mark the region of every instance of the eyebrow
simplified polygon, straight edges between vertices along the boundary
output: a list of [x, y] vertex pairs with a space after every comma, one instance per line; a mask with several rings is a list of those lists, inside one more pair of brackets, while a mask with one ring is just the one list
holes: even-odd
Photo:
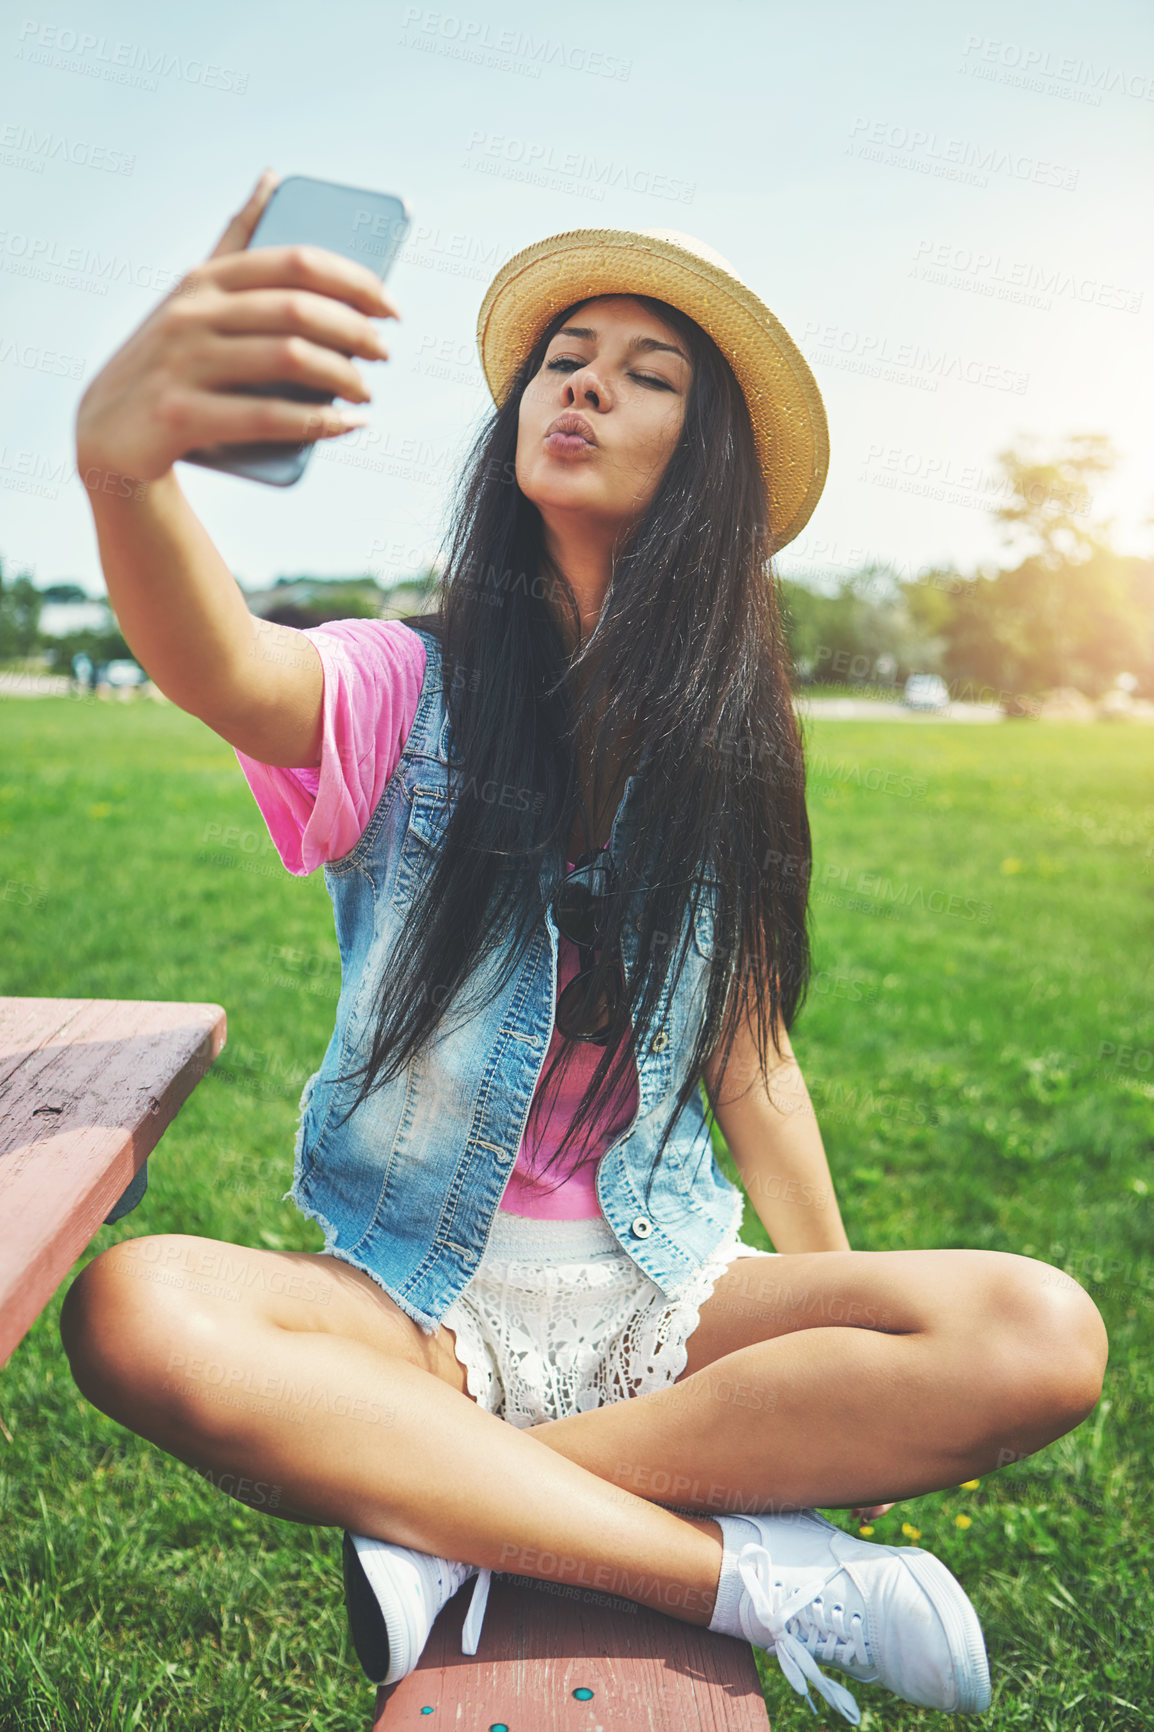
[[[634, 336], [627, 345], [627, 353], [648, 352], [659, 350], [671, 352], [690, 365], [689, 358], [682, 349], [675, 345], [661, 342], [654, 338], [645, 336]], [[567, 326], [553, 334], [556, 336], [568, 336], [588, 340], [596, 340], [597, 334], [592, 328]]]

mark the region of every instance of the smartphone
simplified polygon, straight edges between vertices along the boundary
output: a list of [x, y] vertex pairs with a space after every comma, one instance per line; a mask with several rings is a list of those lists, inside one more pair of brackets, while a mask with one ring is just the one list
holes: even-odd
[[[313, 244], [362, 263], [384, 280], [399, 252], [412, 219], [408, 203], [401, 197], [294, 174], [280, 181], [269, 198], [249, 242], [249, 248], [295, 244]], [[302, 476], [317, 441], [280, 441], [228, 443], [187, 451], [182, 460], [276, 486], [294, 485]], [[232, 388], [241, 394], [278, 396], [297, 402], [332, 404], [335, 395], [313, 386], [289, 381], [238, 385]]]

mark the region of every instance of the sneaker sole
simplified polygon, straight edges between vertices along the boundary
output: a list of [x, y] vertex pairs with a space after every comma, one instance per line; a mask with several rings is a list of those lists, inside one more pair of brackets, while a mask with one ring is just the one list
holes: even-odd
[[[911, 1572], [942, 1620], [952, 1652], [963, 1651], [965, 1668], [956, 1673], [959, 1696], [958, 1704], [947, 1712], [984, 1713], [990, 1705], [991, 1687], [984, 1637], [976, 1612], [958, 1581], [938, 1558], [920, 1546], [893, 1548]], [[824, 1526], [843, 1536], [845, 1532], [814, 1509], [809, 1514]]]
[[378, 1594], [349, 1532], [345, 1530], [342, 1548], [342, 1569], [349, 1631], [358, 1660], [367, 1678], [378, 1685], [392, 1683], [406, 1674], [399, 1666], [392, 1668], [392, 1648], [389, 1638], [389, 1624], [399, 1630], [405, 1627], [402, 1611], [388, 1583], [381, 1582]]
[[990, 1705], [991, 1689], [984, 1638], [977, 1615], [960, 1584], [939, 1558], [919, 1547], [900, 1548], [906, 1564], [933, 1605], [944, 1625], [953, 1653], [961, 1648], [965, 1656], [965, 1665], [958, 1677], [959, 1700], [952, 1712], [984, 1713]]

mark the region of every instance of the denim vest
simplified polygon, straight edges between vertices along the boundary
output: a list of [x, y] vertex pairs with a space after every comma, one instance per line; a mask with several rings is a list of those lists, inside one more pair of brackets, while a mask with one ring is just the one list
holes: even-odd
[[[326, 1252], [366, 1272], [430, 1335], [471, 1278], [481, 1259], [518, 1152], [553, 1031], [557, 991], [557, 931], [547, 902], [566, 868], [559, 847], [541, 867], [542, 922], [505, 989], [469, 1021], [449, 1009], [453, 1032], [441, 1031], [401, 1076], [373, 1093], [343, 1122], [358, 1089], [347, 1073], [367, 1058], [374, 993], [442, 841], [450, 812], [449, 716], [443, 693], [439, 643], [422, 629], [428, 658], [418, 708], [401, 757], [358, 843], [346, 856], [323, 867], [332, 902], [343, 974], [335, 1027], [320, 1067], [302, 1089], [292, 1188], [285, 1196], [325, 1230]], [[741, 1226], [742, 1194], [716, 1166], [699, 1088], [680, 1115], [654, 1171], [654, 1155], [696, 1041], [713, 941], [713, 894], [700, 901], [676, 994], [670, 995], [668, 973], [650, 1039], [638, 1062], [638, 1107], [632, 1122], [600, 1159], [595, 1182], [601, 1211], [623, 1249], [670, 1300], [678, 1297], [711, 1254]], [[635, 774], [626, 783], [609, 838], [611, 852], [625, 846]], [[621, 941], [626, 972], [632, 971], [637, 950], [636, 913], [632, 909]]]

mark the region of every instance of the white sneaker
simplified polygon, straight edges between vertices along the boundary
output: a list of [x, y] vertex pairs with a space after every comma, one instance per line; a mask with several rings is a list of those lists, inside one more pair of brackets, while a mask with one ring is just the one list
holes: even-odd
[[490, 1583], [491, 1571], [346, 1531], [343, 1541], [342, 1556], [346, 1606], [351, 1637], [362, 1669], [373, 1683], [392, 1685], [410, 1673], [418, 1663], [435, 1620], [444, 1605], [472, 1575], [477, 1577], [462, 1633], [462, 1652], [476, 1654]]
[[716, 1516], [725, 1544], [724, 1578], [736, 1563], [741, 1583], [720, 1583], [712, 1629], [743, 1638], [775, 1654], [788, 1681], [817, 1713], [806, 1679], [854, 1726], [861, 1715], [850, 1691], [818, 1670], [818, 1658], [864, 1683], [877, 1682], [909, 1703], [948, 1712], [984, 1712], [991, 1700], [986, 1648], [977, 1615], [957, 1580], [938, 1559], [920, 1547], [879, 1545], [850, 1536], [810, 1508], [782, 1515]]

